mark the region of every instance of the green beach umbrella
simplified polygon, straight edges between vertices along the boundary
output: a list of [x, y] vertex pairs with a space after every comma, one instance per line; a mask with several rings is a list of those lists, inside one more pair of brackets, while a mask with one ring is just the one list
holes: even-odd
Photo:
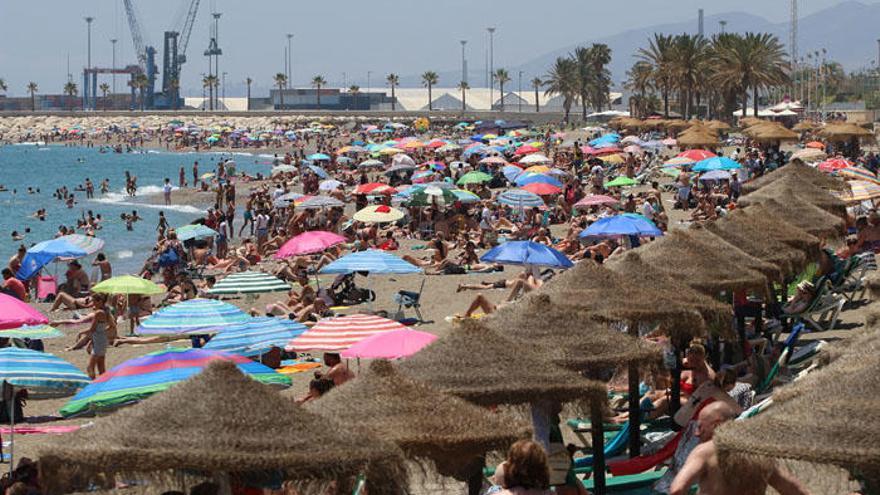
[[477, 184], [488, 182], [492, 179], [492, 176], [483, 172], [476, 171], [472, 171], [467, 173], [460, 178], [457, 182], [458, 185]]
[[605, 183], [605, 187], [619, 187], [632, 186], [636, 185], [636, 181], [624, 176], [620, 176], [607, 183]]
[[216, 231], [204, 225], [198, 224], [191, 224], [179, 227], [175, 229], [177, 235], [179, 240], [184, 241], [192, 239], [207, 238], [219, 235]]
[[248, 294], [253, 294], [266, 292], [285, 291], [289, 291], [291, 288], [290, 284], [272, 275], [266, 273], [251, 271], [235, 273], [219, 281], [208, 292], [215, 295]]
[[143, 278], [130, 275], [121, 275], [106, 280], [95, 285], [92, 289], [92, 292], [110, 294], [125, 294], [156, 295], [161, 294], [165, 291], [161, 287], [149, 280]]
[[445, 189], [434, 186], [419, 187], [412, 193], [411, 198], [407, 203], [412, 206], [450, 205], [457, 201], [458, 197], [449, 189]]
[[4, 330], [0, 330], [0, 338], [34, 339], [43, 339], [63, 337], [63, 333], [55, 328], [48, 325], [37, 325], [33, 326], [24, 326], [17, 328]]

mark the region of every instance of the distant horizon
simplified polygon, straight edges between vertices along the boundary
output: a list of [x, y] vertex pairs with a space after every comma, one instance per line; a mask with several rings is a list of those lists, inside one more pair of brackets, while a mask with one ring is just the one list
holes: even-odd
[[[704, 8], [706, 18], [728, 15], [753, 15], [776, 25], [788, 21], [788, 2], [769, 3], [758, 0], [743, 0], [730, 11], [728, 6], [699, 0], [682, 0], [671, 5], [654, 0], [623, 0], [613, 5], [587, 5], [575, 0], [556, 1], [551, 11], [539, 17], [522, 14], [535, 9], [533, 4], [524, 0], [491, 0], [473, 5], [466, 0], [448, 0], [441, 5], [418, 2], [403, 6], [393, 0], [377, 0], [368, 6], [348, 0], [327, 4], [290, 4], [276, 0], [261, 1], [261, 8], [225, 0], [203, 0], [191, 37], [181, 82], [181, 96], [201, 97], [201, 74], [207, 72], [206, 58], [201, 54], [207, 46], [210, 11], [223, 12], [220, 22], [220, 72], [226, 72], [226, 97], [245, 96], [244, 78], [253, 77], [252, 96], [267, 96], [275, 73], [284, 72], [285, 33], [293, 33], [293, 86], [305, 88], [313, 75], [322, 73], [331, 88], [344, 88], [356, 83], [364, 91], [385, 88], [385, 75], [394, 71], [409, 88], [414, 77], [429, 69], [450, 77], [461, 72], [461, 39], [465, 39], [471, 87], [485, 87], [486, 26], [496, 26], [494, 67], [517, 68], [565, 47], [655, 26], [690, 23], [696, 33], [698, 8]], [[135, 63], [131, 37], [121, 0], [94, 0], [87, 5], [45, 0], [28, 1], [0, 0], [0, 43], [11, 49], [0, 51], [0, 76], [8, 84], [7, 96], [27, 97], [26, 83], [37, 82], [40, 94], [62, 94], [69, 55], [71, 77], [82, 93], [82, 70], [86, 63], [86, 16], [95, 16], [92, 26], [92, 66], [111, 67], [111, 37], [117, 40], [117, 67]], [[171, 28], [176, 13], [183, 14], [190, 0], [133, 0], [139, 9], [142, 33], [157, 49], [157, 64], [161, 72], [162, 31]], [[799, 4], [799, 19], [840, 4], [879, 5], [880, 0], [845, 2], [834, 0], [813, 0], [807, 5]], [[613, 53], [617, 63], [631, 60], [633, 53]], [[117, 93], [127, 92], [124, 76], [117, 76]], [[541, 74], [538, 67], [529, 66], [525, 79]], [[439, 86], [452, 87], [458, 83], [442, 79]], [[801, 31], [800, 38], [816, 35]], [[708, 33], [718, 26], [707, 26]]]

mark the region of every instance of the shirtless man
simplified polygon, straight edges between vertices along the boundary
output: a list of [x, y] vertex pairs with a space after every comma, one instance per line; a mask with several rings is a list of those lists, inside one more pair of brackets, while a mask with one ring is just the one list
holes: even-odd
[[354, 378], [353, 372], [343, 363], [339, 354], [327, 352], [323, 357], [325, 365], [330, 368], [326, 373], [321, 375], [321, 378], [324, 378], [333, 381], [334, 386], [339, 386]]
[[716, 447], [712, 438], [715, 430], [718, 426], [736, 417], [735, 410], [728, 404], [721, 402], [715, 402], [703, 408], [699, 415], [696, 433], [700, 437], [701, 444], [694, 448], [681, 470], [673, 481], [670, 490], [670, 495], [686, 495], [694, 483], [699, 484], [699, 493], [707, 495], [764, 495], [769, 484], [782, 495], [806, 495], [810, 493], [791, 474], [778, 466], [774, 466], [768, 476], [757, 476], [744, 472], [736, 480], [726, 479], [720, 466]]

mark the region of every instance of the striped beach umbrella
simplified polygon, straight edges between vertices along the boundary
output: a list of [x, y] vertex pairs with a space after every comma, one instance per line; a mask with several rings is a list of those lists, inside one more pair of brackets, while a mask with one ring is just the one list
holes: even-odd
[[216, 351], [201, 349], [169, 348], [129, 360], [109, 370], [83, 389], [72, 398], [60, 410], [61, 415], [65, 417], [98, 411], [108, 410], [140, 401], [154, 394], [165, 390], [199, 373], [212, 361], [222, 360], [235, 362], [239, 370], [261, 383], [283, 387], [288, 387], [291, 383], [289, 378], [261, 364], [239, 355]]
[[337, 351], [347, 349], [353, 345], [371, 336], [388, 331], [406, 329], [407, 327], [396, 321], [372, 315], [360, 314], [323, 319], [308, 331], [289, 341], [285, 349], [292, 352], [319, 350]]
[[71, 393], [88, 385], [90, 381], [89, 377], [72, 364], [49, 353], [14, 347], [0, 348], [0, 382], [5, 381], [16, 387], [26, 388], [36, 392]]
[[213, 333], [227, 326], [245, 322], [251, 317], [234, 305], [217, 300], [207, 299], [192, 299], [165, 307], [144, 320], [138, 328], [138, 333], [157, 335], [180, 335]]
[[323, 274], [344, 274], [356, 272], [367, 272], [375, 274], [396, 274], [421, 273], [422, 269], [392, 254], [382, 250], [371, 249], [363, 251], [350, 253], [330, 263], [319, 271]]
[[36, 325], [34, 326], [24, 326], [17, 328], [4, 330], [0, 330], [0, 338], [32, 339], [33, 340], [55, 338], [65, 336], [62, 332], [55, 328], [48, 325]]
[[325, 208], [344, 207], [344, 203], [338, 199], [328, 196], [313, 196], [315, 197], [310, 197], [304, 201], [300, 202], [295, 202], [296, 206], [303, 209], [318, 209]]
[[290, 284], [270, 274], [254, 271], [246, 271], [232, 274], [217, 282], [208, 292], [217, 295], [244, 294], [252, 294], [268, 292], [285, 291], [289, 291], [291, 287]]
[[309, 329], [303, 324], [287, 318], [256, 317], [245, 323], [230, 326], [225, 328], [211, 339], [204, 347], [204, 349], [228, 352], [242, 355], [250, 358], [258, 356], [272, 347], [283, 348], [289, 341], [305, 332]]
[[846, 168], [840, 169], [834, 173], [838, 176], [847, 179], [853, 179], [872, 182], [880, 184], [880, 178], [868, 170], [862, 167], [851, 166]]
[[503, 192], [498, 195], [496, 199], [498, 203], [499, 203], [517, 208], [532, 207], [539, 207], [546, 206], [542, 198], [536, 194], [522, 189], [512, 189]]
[[105, 242], [101, 239], [95, 237], [78, 234], [72, 234], [59, 237], [59, 238], [68, 242], [84, 250], [89, 255], [93, 254], [103, 249]]
[[839, 195], [840, 199], [847, 202], [859, 202], [876, 198], [880, 198], [880, 184], [873, 182], [858, 180], [847, 181], [850, 190]]

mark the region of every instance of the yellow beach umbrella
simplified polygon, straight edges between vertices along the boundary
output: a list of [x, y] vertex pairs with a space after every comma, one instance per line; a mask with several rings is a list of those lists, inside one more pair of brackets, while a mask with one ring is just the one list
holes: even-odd
[[384, 205], [371, 205], [357, 212], [353, 215], [353, 219], [362, 222], [381, 223], [392, 222], [402, 219], [404, 215], [402, 211], [395, 208]]
[[599, 157], [604, 163], [611, 164], [621, 164], [625, 162], [624, 158], [617, 154], [612, 154]]
[[535, 165], [525, 169], [525, 172], [537, 173], [541, 174], [548, 173], [550, 172], [551, 168], [545, 165]]
[[414, 140], [415, 141], [410, 141], [404, 144], [404, 149], [417, 149], [422, 148], [426, 145], [420, 141]]
[[393, 155], [404, 152], [405, 151], [397, 148], [389, 147], [391, 148], [385, 148], [379, 151], [380, 156], [381, 155]]

